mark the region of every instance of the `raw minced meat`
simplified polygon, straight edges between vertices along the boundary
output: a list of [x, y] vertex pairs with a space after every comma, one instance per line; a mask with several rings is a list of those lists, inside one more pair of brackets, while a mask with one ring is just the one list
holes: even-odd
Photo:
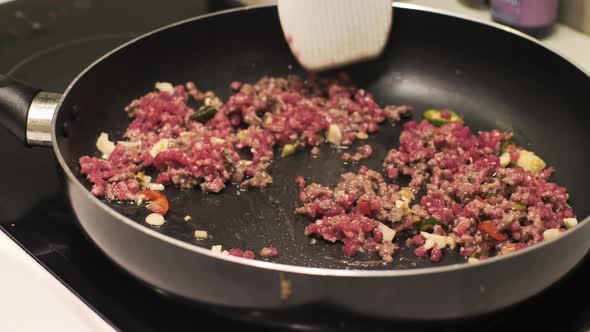
[[[453, 122], [437, 127], [425, 120], [421, 122], [410, 121], [405, 124], [399, 140], [399, 148], [388, 151], [383, 164], [385, 173], [393, 181], [402, 176], [410, 177], [409, 187], [401, 190], [394, 184], [386, 182], [379, 173], [362, 167], [358, 174], [346, 173], [334, 189], [314, 183], [306, 185], [304, 178], [296, 178], [296, 184], [301, 190], [299, 197], [304, 205], [295, 211], [316, 220], [306, 228], [306, 235], [314, 234], [332, 242], [343, 241], [343, 250], [348, 256], [356, 255], [358, 248], [371, 247], [381, 238], [371, 233], [380, 222], [396, 231], [405, 231], [406, 245], [415, 247], [415, 255], [421, 257], [429, 255], [433, 263], [442, 260], [442, 248], [460, 245], [459, 253], [466, 257], [485, 259], [493, 255], [502, 255], [524, 248], [544, 240], [552, 230], [559, 232], [565, 230], [564, 220], [575, 217], [569, 204], [567, 190], [548, 180], [554, 168], [545, 168], [545, 163], [533, 153], [512, 143], [512, 135], [495, 130], [476, 134], [461, 123]], [[411, 205], [414, 194], [421, 195], [420, 201]]]
[[[170, 184], [185, 190], [198, 186], [203, 191], [220, 192], [230, 181], [242, 187], [264, 187], [272, 183], [272, 177], [269, 173], [275, 146], [293, 144], [311, 147], [314, 155], [320, 151], [316, 147], [326, 141], [338, 145], [350, 145], [359, 137], [378, 131], [378, 125], [387, 119], [396, 123], [411, 112], [410, 106], [378, 106], [369, 92], [356, 87], [345, 74], [332, 79], [314, 76], [307, 79], [292, 75], [285, 78], [264, 77], [255, 84], [232, 82], [230, 86], [235, 92], [225, 103], [212, 91], [201, 92], [192, 82], [174, 87], [168, 83], [157, 83], [159, 89], [131, 102], [125, 109], [132, 121], [123, 135], [126, 141], [116, 143], [113, 153], [102, 153], [107, 159], [85, 156], [80, 159], [81, 171], [93, 185], [92, 194], [114, 200], [138, 200], [141, 185], [134, 174], [147, 167], [157, 172], [155, 183]], [[197, 121], [203, 108], [214, 109], [215, 114], [206, 121]], [[196, 110], [189, 106], [189, 100], [203, 105]], [[250, 152], [251, 160], [240, 157], [240, 151]], [[370, 147], [358, 155], [363, 158], [371, 154]]]

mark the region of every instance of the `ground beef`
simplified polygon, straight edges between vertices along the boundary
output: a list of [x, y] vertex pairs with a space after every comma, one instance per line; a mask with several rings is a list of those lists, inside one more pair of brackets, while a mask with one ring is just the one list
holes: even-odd
[[355, 153], [352, 155], [349, 153], [343, 153], [341, 159], [345, 161], [349, 161], [358, 162], [361, 160], [369, 158], [372, 155], [373, 151], [371, 146], [369, 145], [364, 145], [357, 148]]
[[240, 249], [234, 248], [233, 248], [229, 250], [229, 255], [236, 256], [234, 257], [239, 257], [249, 259], [253, 259], [256, 257], [255, 256], [254, 252], [250, 250], [246, 250], [244, 251]]
[[[311, 147], [311, 153], [316, 156], [319, 152], [317, 146], [325, 141], [325, 132], [330, 127], [338, 132], [340, 140], [332, 143], [339, 145], [350, 145], [359, 137], [378, 131], [378, 124], [387, 119], [396, 122], [409, 115], [411, 109], [406, 106], [388, 106], [384, 109], [378, 106], [371, 94], [355, 86], [345, 74], [334, 78], [312, 76], [306, 79], [293, 75], [283, 78], [264, 77], [255, 84], [232, 82], [229, 87], [235, 92], [225, 103], [212, 91], [201, 92], [193, 82], [174, 87], [168, 83], [159, 83], [155, 86], [159, 89], [131, 102], [125, 109], [132, 120], [123, 136], [127, 141], [117, 143], [114, 151], [104, 159], [86, 156], [80, 158], [81, 171], [93, 185], [92, 194], [114, 200], [137, 200], [142, 184], [136, 180], [136, 173], [144, 168], [156, 171], [155, 182], [162, 184], [171, 184], [184, 190], [198, 186], [202, 191], [219, 192], [231, 181], [242, 187], [264, 187], [273, 183], [269, 170], [273, 157], [273, 148], [277, 145], [294, 144]], [[196, 110], [189, 106], [189, 99], [201, 108], [208, 107], [216, 109], [217, 113], [204, 124], [194, 120]], [[358, 160], [368, 157], [371, 153], [370, 147], [365, 147], [359, 154]], [[251, 154], [251, 159], [240, 158], [240, 154]]]
[[274, 247], [265, 247], [261, 249], [259, 254], [260, 254], [261, 257], [274, 257], [278, 255], [278, 249]]
[[410, 208], [410, 204], [414, 198], [414, 194], [407, 188], [399, 189], [398, 185], [386, 183], [380, 173], [361, 166], [358, 173], [346, 173], [342, 175], [342, 181], [333, 189], [313, 183], [305, 186], [304, 178], [298, 177], [295, 183], [303, 190], [298, 194], [303, 206], [296, 209], [297, 213], [313, 218], [316, 220], [305, 228], [305, 235], [315, 234], [330, 242], [340, 241], [344, 244], [342, 250], [348, 256], [355, 256], [360, 249], [369, 252], [378, 252], [385, 261], [392, 261], [391, 256], [397, 248], [389, 240], [383, 239], [383, 234], [378, 226], [381, 224], [395, 231], [411, 228], [416, 220], [420, 220], [419, 209]]
[[[431, 261], [438, 262], [443, 258], [443, 248], [459, 245], [459, 251], [463, 256], [485, 259], [490, 256], [510, 253], [542, 241], [544, 231], [551, 229], [564, 230], [564, 219], [575, 217], [569, 204], [566, 189], [548, 181], [554, 168], [530, 171], [515, 165], [524, 150], [511, 142], [512, 135], [495, 130], [476, 134], [460, 123], [450, 123], [438, 128], [426, 121], [418, 122], [410, 121], [405, 124], [399, 140], [399, 148], [390, 150], [383, 163], [384, 171], [392, 181], [404, 176], [410, 178], [409, 187], [401, 190], [394, 184], [386, 182], [378, 172], [361, 167], [358, 174], [346, 173], [334, 189], [315, 183], [306, 184], [305, 179], [298, 177], [295, 182], [301, 190], [299, 198], [303, 204], [295, 212], [315, 219], [305, 230], [305, 235], [316, 235], [330, 242], [342, 241], [345, 255], [353, 256], [361, 249], [375, 252], [381, 235], [375, 233], [380, 222], [397, 232], [404, 231], [407, 237], [406, 245], [415, 247], [414, 252], [417, 257], [430, 256]], [[512, 164], [501, 166], [499, 156], [503, 144]], [[427, 220], [436, 222], [428, 228], [431, 233], [419, 232]], [[415, 194], [421, 196], [419, 203], [410, 206]]]

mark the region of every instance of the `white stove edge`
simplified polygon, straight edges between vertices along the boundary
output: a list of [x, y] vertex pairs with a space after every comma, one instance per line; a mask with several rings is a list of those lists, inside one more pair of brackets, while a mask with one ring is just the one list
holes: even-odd
[[115, 329], [58, 280], [15, 242], [4, 232], [0, 230], [0, 262], [3, 268], [0, 274], [0, 331], [57, 331], [98, 332], [115, 331]]

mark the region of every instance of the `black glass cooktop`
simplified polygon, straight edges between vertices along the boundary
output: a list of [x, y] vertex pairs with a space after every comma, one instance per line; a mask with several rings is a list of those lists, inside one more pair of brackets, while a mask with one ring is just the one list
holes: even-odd
[[[413, 322], [384, 322], [342, 313], [329, 308], [303, 307], [291, 312], [275, 313], [255, 311], [239, 311], [180, 301], [137, 281], [114, 265], [82, 234], [68, 205], [62, 185], [61, 176], [51, 150], [39, 148], [26, 148], [8, 134], [0, 130], [0, 143], [4, 156], [10, 156], [10, 162], [0, 162], [0, 174], [4, 175], [0, 203], [0, 226], [51, 272], [117, 329], [128, 331], [143, 330], [170, 331], [194, 329], [256, 331], [269, 329], [319, 331], [333, 330], [394, 331], [428, 330], [435, 331], [577, 331], [590, 331], [590, 258], [586, 260], [562, 280], [541, 294], [520, 305], [477, 319], [433, 323]], [[63, 91], [76, 74], [96, 58], [137, 35], [178, 20], [233, 6], [236, 2], [219, 0], [120, 1], [110, 0], [17, 0], [0, 5], [0, 72], [43, 89], [58, 92]]]

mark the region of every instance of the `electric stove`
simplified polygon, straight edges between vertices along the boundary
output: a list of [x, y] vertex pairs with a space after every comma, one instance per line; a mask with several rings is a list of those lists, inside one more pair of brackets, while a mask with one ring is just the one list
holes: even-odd
[[[326, 331], [337, 330], [390, 331], [394, 330], [447, 331], [490, 331], [515, 330], [590, 331], [590, 257], [586, 259], [563, 279], [539, 295], [513, 307], [483, 317], [441, 322], [402, 322], [380, 321], [341, 312], [331, 307], [306, 306], [286, 312], [270, 312], [232, 309], [188, 302], [170, 296], [135, 279], [116, 266], [82, 233], [70, 208], [62, 184], [63, 179], [51, 150], [40, 148], [27, 148], [7, 133], [0, 131], [0, 144], [5, 156], [11, 155], [11, 162], [0, 163], [0, 173], [4, 175], [0, 203], [0, 227], [30, 255], [85, 303], [116, 329], [125, 331], [146, 330], [163, 331], [197, 329], [228, 330], [232, 327], [241, 331], [284, 330]], [[236, 2], [217, 0], [122, 1], [108, 0], [17, 0], [0, 5], [0, 72], [8, 74], [14, 78], [49, 91], [62, 92], [74, 77], [95, 59], [117, 46], [143, 33], [175, 21], [234, 6]], [[442, 306], [445, 299], [432, 299]]]

